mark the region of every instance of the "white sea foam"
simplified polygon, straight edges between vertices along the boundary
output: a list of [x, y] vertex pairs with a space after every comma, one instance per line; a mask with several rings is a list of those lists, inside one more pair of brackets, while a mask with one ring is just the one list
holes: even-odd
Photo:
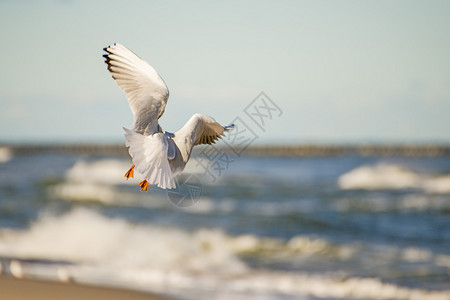
[[[276, 299], [280, 296], [296, 298], [306, 296], [336, 298], [394, 299], [448, 299], [448, 291], [431, 292], [384, 283], [375, 278], [361, 278], [344, 276], [340, 274], [330, 274], [314, 275], [303, 272], [290, 272], [261, 269], [255, 270], [244, 263], [240, 256], [255, 253], [265, 256], [326, 255], [336, 255], [343, 259], [361, 250], [357, 247], [334, 245], [323, 239], [298, 236], [286, 241], [249, 235], [231, 236], [220, 230], [212, 229], [201, 229], [190, 233], [178, 229], [157, 227], [149, 224], [133, 224], [123, 219], [106, 217], [94, 211], [78, 208], [63, 216], [43, 216], [27, 230], [11, 230], [0, 232], [0, 255], [5, 256], [28, 258], [59, 259], [71, 261], [78, 264], [64, 267], [65, 275], [80, 281], [97, 281], [101, 278], [142, 288], [165, 291], [196, 290], [215, 291], [214, 295], [221, 299], [242, 295], [252, 298]], [[436, 255], [428, 250], [413, 248], [400, 249], [394, 248], [384, 250], [407, 261], [417, 262], [435, 260], [438, 265], [447, 266], [450, 259], [447, 255], [440, 254]], [[27, 266], [24, 264], [24, 274], [27, 275]]]
[[[65, 176], [67, 181], [81, 183], [92, 183], [108, 185], [129, 184], [135, 183], [131, 180], [127, 181], [124, 177], [125, 172], [131, 167], [131, 163], [125, 160], [104, 159], [90, 162], [81, 160], [79, 161], [67, 171]], [[139, 173], [135, 172], [138, 177]]]
[[107, 159], [94, 161], [78, 161], [67, 171], [63, 182], [49, 187], [48, 190], [53, 197], [69, 200], [78, 201], [96, 201], [108, 204], [131, 204], [136, 197], [132, 199], [125, 193], [120, 191], [118, 185], [135, 185], [137, 190], [139, 190], [138, 183], [142, 175], [135, 171], [135, 178], [127, 180], [124, 177], [125, 172], [132, 166], [127, 160]]
[[47, 191], [50, 197], [72, 201], [93, 202], [99, 202], [105, 204], [111, 204], [121, 206], [133, 206], [154, 208], [159, 207], [166, 207], [171, 205], [167, 198], [159, 194], [153, 194], [151, 195], [142, 193], [138, 193], [139, 186], [135, 193], [131, 193], [123, 191], [114, 186], [90, 183], [82, 183], [64, 182], [47, 188]]
[[423, 182], [422, 186], [424, 190], [430, 193], [441, 194], [445, 194], [450, 193], [450, 175], [442, 175], [444, 176], [440, 176], [428, 179]]
[[380, 165], [368, 166], [362, 166], [348, 172], [340, 176], [338, 180], [339, 186], [344, 189], [367, 189], [371, 190], [380, 189], [399, 189], [412, 187], [416, 187], [419, 183], [420, 179], [418, 175], [397, 165], [379, 164]]
[[428, 176], [416, 173], [401, 166], [393, 164], [379, 164], [377, 165], [365, 165], [352, 170], [342, 175], [338, 179], [338, 185], [343, 189], [364, 189], [368, 190], [391, 189], [401, 189], [410, 188], [421, 189], [428, 193], [439, 194], [443, 194], [450, 193], [450, 175], [442, 175]]
[[58, 184], [50, 188], [50, 190], [53, 195], [63, 199], [78, 201], [96, 201], [108, 204], [111, 203], [117, 202], [119, 198], [117, 191], [111, 186], [107, 186], [91, 183], [66, 183]]
[[102, 264], [140, 268], [147, 267], [167, 270], [178, 268], [198, 271], [212, 269], [219, 267], [229, 270], [238, 270], [244, 267], [240, 261], [229, 252], [231, 242], [222, 231], [210, 230], [200, 230], [192, 234], [175, 229], [161, 228], [148, 225], [134, 225], [122, 219], [110, 219], [90, 210], [78, 208], [67, 215], [59, 217], [43, 217], [28, 230], [19, 232], [13, 231], [5, 233], [0, 240], [0, 253], [11, 256], [69, 260], [78, 262]]
[[0, 163], [5, 163], [11, 160], [13, 156], [11, 149], [7, 147], [1, 147], [0, 145]]

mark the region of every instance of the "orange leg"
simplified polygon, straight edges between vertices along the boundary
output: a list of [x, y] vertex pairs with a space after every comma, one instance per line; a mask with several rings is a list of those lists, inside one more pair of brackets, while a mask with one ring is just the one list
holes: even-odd
[[132, 179], [134, 176], [134, 169], [135, 165], [133, 165], [125, 174], [125, 176], [127, 180], [131, 177]]
[[148, 181], [147, 180], [143, 180], [143, 181], [139, 183], [140, 188], [141, 186], [141, 191], [143, 190], [148, 191], [149, 185]]

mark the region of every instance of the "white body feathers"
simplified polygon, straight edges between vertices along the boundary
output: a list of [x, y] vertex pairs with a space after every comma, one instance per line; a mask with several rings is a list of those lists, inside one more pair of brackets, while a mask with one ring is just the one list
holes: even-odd
[[162, 133], [157, 133], [150, 135], [143, 135], [131, 130], [124, 128], [125, 132], [126, 146], [129, 147], [129, 153], [138, 172], [142, 174], [149, 184], [156, 185], [165, 189], [171, 189], [176, 188], [175, 181], [169, 164], [167, 152], [168, 148], [168, 142]]

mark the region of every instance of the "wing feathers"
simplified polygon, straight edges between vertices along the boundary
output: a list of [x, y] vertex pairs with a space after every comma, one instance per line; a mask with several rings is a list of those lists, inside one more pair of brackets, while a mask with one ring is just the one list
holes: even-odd
[[221, 125], [214, 121], [214, 123], [206, 122], [203, 125], [203, 131], [199, 130], [201, 131], [199, 136], [196, 140], [194, 145], [205, 144], [213, 144], [224, 136], [224, 134], [223, 134], [225, 130]]
[[123, 45], [117, 43], [103, 49], [108, 53], [104, 55], [105, 61], [112, 76], [121, 89], [125, 92], [131, 109], [136, 120], [132, 129], [140, 133], [151, 134], [158, 131], [158, 120], [164, 112], [169, 95], [167, 87], [162, 79], [153, 67], [152, 67]]
[[189, 158], [193, 146], [201, 144], [213, 144], [222, 137], [229, 127], [223, 127], [211, 117], [200, 114], [193, 115], [186, 125], [169, 138], [162, 133], [158, 121], [164, 112], [169, 95], [168, 88], [156, 70], [123, 45], [117, 43], [104, 48], [107, 68], [118, 85], [126, 94], [128, 102], [133, 113], [135, 120], [132, 130], [125, 129], [126, 144], [138, 172], [144, 175], [149, 184], [155, 184], [162, 188], [176, 188], [174, 174], [183, 170]]
[[198, 114], [194, 114], [191, 118], [181, 130], [186, 132], [183, 134], [189, 134], [189, 131], [193, 133], [192, 137], [193, 137], [194, 146], [202, 144], [214, 144], [215, 142], [223, 137], [226, 130], [223, 126], [218, 123], [211, 117], [206, 115]]

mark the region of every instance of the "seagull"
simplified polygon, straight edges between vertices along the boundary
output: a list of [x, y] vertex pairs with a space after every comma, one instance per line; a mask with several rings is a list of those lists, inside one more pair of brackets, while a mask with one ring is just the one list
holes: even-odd
[[124, 127], [126, 145], [134, 165], [124, 174], [127, 180], [134, 177], [134, 167], [140, 173], [144, 175], [144, 180], [139, 183], [141, 190], [148, 191], [149, 185], [155, 185], [164, 189], [176, 189], [175, 175], [183, 171], [189, 159], [194, 146], [204, 144], [213, 144], [218, 140], [223, 137], [225, 133], [235, 126], [222, 126], [211, 117], [203, 114], [194, 114], [183, 127], [174, 133], [167, 132], [160, 126], [158, 121], [164, 113], [169, 96], [169, 91], [164, 81], [152, 66], [121, 44], [116, 43], [103, 49], [107, 54], [103, 55], [107, 68], [118, 85], [124, 91], [134, 117], [134, 123], [131, 130]]

